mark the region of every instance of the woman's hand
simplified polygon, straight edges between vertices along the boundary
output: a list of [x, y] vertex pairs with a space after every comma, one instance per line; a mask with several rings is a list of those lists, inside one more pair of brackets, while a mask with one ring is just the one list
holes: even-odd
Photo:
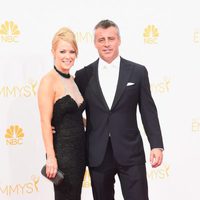
[[54, 178], [56, 176], [58, 167], [57, 163], [57, 159], [54, 157], [48, 157], [47, 155], [46, 168], [46, 173], [48, 178]]

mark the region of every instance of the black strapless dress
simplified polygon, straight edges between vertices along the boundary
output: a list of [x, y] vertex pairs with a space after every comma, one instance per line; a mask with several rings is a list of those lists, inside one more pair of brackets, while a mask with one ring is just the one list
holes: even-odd
[[58, 164], [58, 168], [64, 172], [64, 181], [60, 185], [56, 186], [54, 185], [55, 196], [55, 200], [80, 200], [81, 196], [81, 191], [82, 185], [85, 169], [86, 164], [85, 151], [85, 138], [83, 121], [82, 117], [82, 113], [85, 107], [84, 101], [79, 107], [76, 102], [70, 95], [66, 95], [60, 99], [55, 102], [53, 112], [52, 126], [56, 127], [55, 128], [56, 132], [53, 136], [54, 148]]

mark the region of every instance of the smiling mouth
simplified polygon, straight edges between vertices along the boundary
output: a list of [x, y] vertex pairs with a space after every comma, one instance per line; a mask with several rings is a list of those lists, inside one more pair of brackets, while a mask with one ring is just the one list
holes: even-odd
[[69, 65], [71, 62], [72, 61], [63, 61], [63, 63]]

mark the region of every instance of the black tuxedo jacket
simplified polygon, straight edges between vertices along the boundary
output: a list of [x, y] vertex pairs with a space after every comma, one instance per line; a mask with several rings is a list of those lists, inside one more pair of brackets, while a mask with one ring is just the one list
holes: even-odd
[[[125, 166], [145, 163], [145, 157], [142, 139], [138, 128], [136, 115], [137, 107], [139, 107], [140, 112], [144, 128], [151, 148], [163, 148], [163, 145], [160, 127], [156, 107], [151, 95], [147, 69], [143, 66], [121, 58], [119, 76], [116, 92], [111, 109], [110, 110], [104, 97], [99, 83], [98, 72], [98, 60], [91, 64], [76, 72], [75, 80], [86, 102], [86, 113], [87, 119], [86, 134], [88, 162], [88, 165], [92, 167], [99, 166], [103, 160], [105, 153], [108, 140], [110, 136], [113, 149], [114, 156], [117, 162], [122, 165]], [[112, 81], [112, 73], [110, 76], [110, 81]], [[109, 88], [109, 82], [107, 84]]]

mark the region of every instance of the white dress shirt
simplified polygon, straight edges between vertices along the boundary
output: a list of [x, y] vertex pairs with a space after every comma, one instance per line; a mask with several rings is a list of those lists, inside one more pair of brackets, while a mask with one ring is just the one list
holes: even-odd
[[[109, 108], [111, 109], [114, 98], [116, 92], [118, 81], [120, 65], [120, 56], [118, 56], [113, 62], [109, 64], [100, 58], [99, 60], [98, 69], [98, 73], [100, 85], [105, 99]], [[155, 149], [159, 149], [162, 151], [164, 150], [161, 148], [153, 148]], [[109, 132], [109, 136], [111, 136], [110, 134]]]
[[109, 64], [100, 58], [99, 60], [98, 69], [98, 73], [100, 85], [105, 99], [109, 108], [111, 109], [112, 104], [115, 96], [118, 80], [119, 75], [120, 63], [120, 56], [118, 56], [113, 62]]

